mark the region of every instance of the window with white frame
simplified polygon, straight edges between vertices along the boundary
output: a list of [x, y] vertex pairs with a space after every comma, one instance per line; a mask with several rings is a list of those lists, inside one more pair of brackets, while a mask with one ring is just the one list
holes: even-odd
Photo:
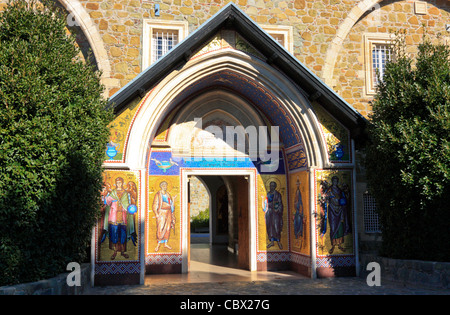
[[382, 34], [371, 34], [369, 35], [365, 35], [365, 76], [366, 82], [365, 86], [367, 95], [374, 95], [376, 92], [376, 88], [379, 82], [378, 83], [379, 77], [382, 81], [386, 68], [386, 64], [393, 58], [393, 55], [390, 35]]
[[387, 62], [391, 61], [392, 54], [391, 45], [383, 43], [372, 43], [372, 70], [373, 82], [374, 86], [378, 85], [379, 79], [383, 79]]
[[142, 65], [142, 69], [145, 69], [167, 53], [186, 37], [188, 33], [188, 23], [185, 21], [168, 21], [145, 19], [143, 25], [143, 44]]
[[284, 46], [285, 44], [285, 36], [282, 34], [270, 34], [275, 40], [276, 41], [281, 45]]
[[151, 57], [152, 55], [151, 63], [153, 63], [164, 55], [176, 45], [178, 44], [178, 31], [174, 30], [154, 29], [152, 33], [151, 44]]
[[374, 197], [367, 192], [365, 192], [363, 196], [363, 200], [364, 204], [363, 208], [364, 222], [364, 227], [365, 233], [380, 233], [381, 231], [378, 214], [376, 209], [377, 209], [376, 201]]
[[271, 36], [282, 46], [291, 53], [293, 53], [293, 27], [291, 26], [273, 25], [261, 25], [261, 29], [262, 28]]

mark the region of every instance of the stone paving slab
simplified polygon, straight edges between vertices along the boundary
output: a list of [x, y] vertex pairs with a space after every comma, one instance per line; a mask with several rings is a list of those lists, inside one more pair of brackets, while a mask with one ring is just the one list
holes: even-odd
[[406, 286], [400, 283], [388, 281], [382, 281], [379, 287], [375, 286], [371, 287], [367, 285], [365, 278], [354, 277], [344, 278], [308, 279], [284, 280], [258, 281], [216, 282], [202, 283], [138, 285], [124, 286], [115, 286], [95, 287], [88, 290], [85, 294], [94, 295], [183, 295], [187, 296], [192, 295], [450, 295], [450, 290], [424, 287], [418, 286]]

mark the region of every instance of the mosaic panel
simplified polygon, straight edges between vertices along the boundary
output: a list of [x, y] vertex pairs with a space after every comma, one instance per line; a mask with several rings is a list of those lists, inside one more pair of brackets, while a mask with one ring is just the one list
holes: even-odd
[[162, 254], [158, 255], [152, 255], [146, 256], [145, 263], [146, 265], [175, 264], [181, 264], [182, 262], [182, 255], [176, 254]]
[[335, 119], [325, 110], [319, 105], [315, 103], [314, 109], [320, 124], [322, 128], [323, 135], [325, 139], [327, 147], [328, 155], [330, 162], [337, 163], [347, 163], [351, 162], [351, 149], [350, 134], [348, 130]]
[[136, 113], [145, 100], [147, 98], [143, 98], [140, 102], [132, 102], [128, 107], [115, 117], [108, 127], [110, 131], [110, 140], [106, 146], [105, 155], [105, 162], [118, 162], [123, 161], [124, 157], [125, 148], [130, 128], [134, 119]]
[[148, 208], [146, 220], [147, 229], [146, 234], [146, 249], [147, 254], [159, 254], [176, 253], [181, 254], [181, 229], [182, 225], [181, 218], [181, 200], [180, 176], [148, 176], [148, 177]]
[[307, 162], [306, 153], [302, 145], [296, 151], [290, 152], [286, 154], [288, 163], [288, 168], [290, 171], [298, 169], [307, 167]]
[[239, 50], [259, 59], [263, 60], [267, 59], [257, 49], [246, 40], [237, 32], [229, 30], [222, 30], [215, 35], [200, 49], [193, 55], [192, 60], [200, 56], [210, 52], [226, 48]]
[[257, 177], [257, 189], [258, 193], [257, 206], [258, 244], [257, 251], [285, 251], [289, 250], [289, 244], [288, 233], [289, 229], [288, 220], [288, 204], [287, 202], [288, 194], [285, 175], [273, 174], [269, 175], [265, 174]]
[[97, 224], [96, 233], [96, 263], [110, 262], [113, 266], [115, 263], [122, 264], [126, 262], [135, 262], [139, 261], [140, 244], [139, 235], [139, 223], [141, 203], [140, 200], [140, 176], [138, 171], [128, 171], [104, 170], [104, 182], [103, 189], [101, 193], [102, 202], [101, 215]]
[[[273, 167], [271, 167], [271, 160], [266, 162], [259, 159], [253, 161], [247, 157], [209, 157], [205, 156], [197, 157], [180, 157], [174, 156], [170, 150], [165, 151], [152, 151], [149, 161], [149, 175], [180, 175], [180, 168], [213, 168], [217, 169], [232, 168], [256, 168], [259, 174], [285, 174], [285, 169], [284, 160], [282, 152], [279, 153], [278, 163], [272, 163]], [[264, 164], [265, 168], [262, 168]]]
[[317, 257], [346, 256], [352, 256], [354, 253], [353, 217], [352, 186], [352, 170], [316, 170], [315, 175], [316, 203], [316, 231], [317, 247], [316, 249]]
[[294, 262], [294, 263], [309, 267], [311, 267], [311, 258], [312, 257], [299, 254], [293, 252], [291, 253], [290, 254], [290, 261]]
[[289, 218], [291, 251], [299, 253], [306, 255], [310, 255], [310, 234], [309, 187], [309, 177], [307, 171], [303, 171], [295, 173], [289, 175], [289, 199], [291, 212]]
[[348, 267], [355, 266], [356, 264], [356, 260], [355, 256], [349, 256], [346, 255], [342, 256], [336, 256], [318, 257], [316, 261], [316, 266], [318, 267], [322, 267], [331, 268], [339, 266], [340, 267]]
[[97, 275], [107, 275], [128, 274], [133, 274], [140, 273], [140, 263], [98, 263], [100, 264], [96, 264], [94, 273]]

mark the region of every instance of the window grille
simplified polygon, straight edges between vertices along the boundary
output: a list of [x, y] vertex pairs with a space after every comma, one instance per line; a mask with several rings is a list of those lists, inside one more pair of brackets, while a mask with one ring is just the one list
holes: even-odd
[[376, 211], [377, 207], [375, 198], [372, 196], [367, 192], [365, 193], [364, 194], [364, 228], [366, 233], [380, 233], [381, 231], [378, 214]]
[[392, 57], [391, 45], [387, 44], [376, 44], [374, 43], [372, 47], [372, 70], [374, 88], [378, 83], [378, 73], [381, 79], [382, 79], [384, 75], [385, 71], [386, 63], [390, 61]]
[[178, 31], [174, 30], [154, 29], [152, 36], [152, 63], [154, 62], [163, 56], [176, 45], [178, 44]]
[[282, 34], [271, 34], [269, 33], [275, 40], [276, 41], [282, 46], [284, 47], [285, 46], [284, 35]]

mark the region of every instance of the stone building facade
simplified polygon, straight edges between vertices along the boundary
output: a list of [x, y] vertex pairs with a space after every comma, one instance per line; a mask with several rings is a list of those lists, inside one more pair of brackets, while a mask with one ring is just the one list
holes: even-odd
[[[433, 0], [425, 1], [405, 0], [401, 1], [391, 0], [283, 0], [237, 0], [233, 2], [258, 24], [272, 26], [292, 26], [293, 55], [313, 72], [357, 110], [367, 117], [370, 112], [370, 101], [373, 97], [373, 93], [367, 93], [365, 66], [366, 58], [364, 36], [376, 34], [386, 39], [391, 32], [405, 31], [408, 51], [415, 52], [417, 46], [422, 40], [424, 29], [433, 40], [440, 33], [444, 40], [450, 35], [445, 26], [450, 22], [450, 2], [446, 0]], [[92, 29], [93, 39], [102, 49], [98, 49], [97, 62], [103, 63], [104, 81], [111, 96], [143, 70], [142, 65], [143, 19], [154, 19], [168, 21], [187, 21], [189, 34], [195, 30], [230, 1], [216, 0], [187, 1], [177, 0], [149, 1], [145, 0], [116, 1], [84, 0], [74, 1], [66, 0], [61, 2], [69, 11], [78, 12], [75, 17], [83, 20], [87, 29]], [[155, 16], [155, 5], [159, 5], [160, 16]]]
[[[446, 0], [417, 1], [413, 0], [234, 0], [160, 0], [58, 0], [67, 12], [68, 29], [78, 33], [77, 39], [85, 57], [92, 51], [92, 60], [102, 73], [102, 82], [106, 88], [105, 95], [115, 107], [116, 118], [111, 125], [111, 138], [105, 157], [105, 182], [112, 189], [120, 177], [129, 195], [128, 204], [137, 206], [136, 212], [129, 212], [127, 254], [111, 257], [111, 248], [101, 236], [108, 223], [104, 216], [97, 226], [93, 241], [93, 273], [97, 284], [120, 283], [143, 283], [144, 274], [189, 272], [189, 238], [186, 224], [189, 212], [187, 192], [190, 178], [201, 176], [209, 189], [213, 231], [224, 231], [217, 240], [227, 242], [231, 250], [239, 249], [240, 267], [252, 270], [291, 269], [312, 277], [350, 275], [358, 274], [359, 252], [371, 250], [381, 236], [373, 211], [375, 203], [366, 192], [365, 175], [360, 148], [364, 125], [370, 113], [377, 80], [375, 67], [392, 57], [390, 45], [394, 33], [404, 31], [408, 52], [415, 53], [425, 31], [432, 41], [450, 40], [450, 2]], [[205, 126], [218, 126], [224, 130], [230, 126], [280, 126], [279, 158], [282, 162], [276, 171], [262, 171], [265, 160], [249, 161], [250, 151], [227, 147], [204, 128], [196, 128], [194, 116], [202, 118]], [[332, 219], [325, 214], [334, 206], [343, 214], [341, 236], [331, 237]], [[266, 211], [282, 204], [284, 211], [279, 220], [266, 216]], [[189, 161], [189, 149], [202, 150], [199, 160]], [[159, 47], [153, 52], [151, 38], [155, 33]], [[269, 226], [277, 225], [284, 230], [277, 235]], [[217, 160], [231, 155], [242, 160]], [[162, 204], [166, 215], [164, 225], [161, 220]], [[171, 45], [175, 33], [178, 45]]]
[[[371, 111], [370, 102], [374, 95], [366, 90], [366, 67], [367, 59], [365, 36], [374, 35], [386, 39], [393, 33], [404, 31], [409, 53], [415, 53], [418, 45], [423, 39], [424, 30], [433, 41], [440, 35], [441, 40], [448, 41], [450, 34], [446, 27], [450, 20], [450, 2], [446, 0], [430, 0], [426, 1], [410, 0], [273, 0], [237, 0], [232, 1], [258, 24], [265, 26], [292, 26], [293, 55], [367, 118]], [[111, 96], [142, 71], [144, 19], [152, 19], [163, 21], [186, 21], [188, 25], [188, 33], [192, 32], [231, 1], [215, 0], [164, 0], [158, 1], [134, 0], [111, 1], [107, 0], [61, 0], [60, 2], [72, 16], [73, 24], [80, 24], [80, 42], [89, 42], [82, 46], [94, 51], [95, 61], [103, 72], [103, 82], [108, 89], [107, 96]], [[155, 17], [155, 5], [159, 6], [159, 14]]]

